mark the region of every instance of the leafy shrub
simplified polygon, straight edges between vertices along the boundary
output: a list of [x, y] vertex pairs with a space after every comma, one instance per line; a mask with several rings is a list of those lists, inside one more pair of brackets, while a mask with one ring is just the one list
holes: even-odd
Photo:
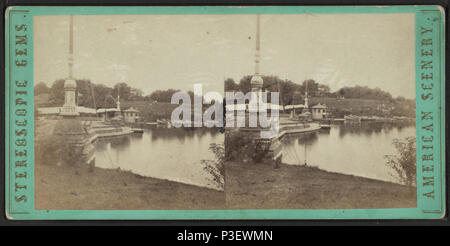
[[61, 155], [62, 147], [62, 145], [60, 139], [56, 139], [51, 137], [52, 136], [47, 136], [35, 140], [35, 163], [38, 165], [52, 165], [50, 164], [56, 165], [58, 162]]
[[52, 136], [48, 136], [35, 140], [35, 161], [38, 166], [42, 164], [47, 165], [55, 165], [61, 163], [73, 166], [78, 164], [79, 160], [82, 155], [82, 150], [78, 148], [74, 148], [67, 140], [66, 138]]
[[209, 149], [213, 152], [215, 156], [215, 160], [202, 160], [202, 163], [205, 165], [203, 169], [212, 175], [211, 181], [216, 184], [223, 189], [225, 184], [225, 169], [224, 165], [225, 159], [225, 149], [223, 144], [221, 144], [211, 143]]
[[414, 186], [416, 183], [416, 137], [408, 137], [404, 139], [395, 139], [391, 142], [397, 150], [398, 154], [396, 155], [386, 155], [385, 157], [387, 160], [386, 164], [395, 171], [400, 182], [408, 186]]
[[60, 152], [60, 158], [62, 161], [62, 163], [67, 165], [74, 166], [79, 164], [82, 157], [82, 149], [74, 146], [68, 142], [67, 141], [63, 141], [62, 146], [62, 148]]
[[225, 134], [225, 160], [230, 161], [237, 160], [246, 162], [250, 159], [258, 163], [262, 161], [266, 157], [269, 150], [267, 143], [260, 142], [256, 141], [255, 137], [251, 133], [238, 131], [227, 131]]

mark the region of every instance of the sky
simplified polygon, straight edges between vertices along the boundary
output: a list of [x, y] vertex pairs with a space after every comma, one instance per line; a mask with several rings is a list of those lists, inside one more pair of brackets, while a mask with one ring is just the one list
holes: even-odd
[[[256, 21], [256, 15], [75, 15], [74, 20], [74, 77], [78, 79], [89, 79], [94, 83], [112, 86], [117, 83], [124, 82], [143, 91], [145, 95], [157, 90], [173, 88], [185, 91], [193, 90], [193, 84], [202, 83], [204, 93], [211, 91], [223, 92], [223, 83], [226, 78], [232, 78], [238, 83], [242, 76], [254, 74], [254, 64]], [[415, 97], [414, 14], [299, 14], [295, 15], [261, 15], [261, 60], [260, 71], [262, 75], [274, 75], [300, 83], [307, 79], [314, 79], [317, 83], [328, 84], [333, 92], [344, 86], [361, 86], [378, 87], [389, 92], [394, 96]], [[50, 86], [54, 81], [68, 77], [69, 16], [34, 16], [34, 49], [35, 83], [44, 82]]]

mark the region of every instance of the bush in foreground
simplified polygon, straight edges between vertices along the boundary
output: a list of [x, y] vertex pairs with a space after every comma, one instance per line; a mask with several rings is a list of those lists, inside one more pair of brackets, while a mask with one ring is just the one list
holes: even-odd
[[400, 182], [408, 186], [412, 186], [416, 185], [416, 137], [408, 137], [404, 139], [394, 139], [392, 143], [397, 150], [398, 154], [396, 155], [386, 155], [385, 157], [387, 160], [386, 164], [395, 171]]
[[77, 165], [82, 154], [80, 150], [72, 146], [66, 139], [61, 137], [47, 136], [47, 137], [39, 139], [35, 141], [35, 161], [38, 165], [42, 164], [47, 165], [56, 165], [62, 163], [68, 165], [73, 166]]
[[215, 160], [201, 160], [204, 165], [204, 170], [212, 175], [211, 181], [216, 184], [221, 188], [223, 189], [225, 185], [225, 168], [224, 164], [225, 160], [225, 149], [223, 144], [221, 144], [211, 143], [209, 149], [209, 150], [213, 152], [215, 156]]

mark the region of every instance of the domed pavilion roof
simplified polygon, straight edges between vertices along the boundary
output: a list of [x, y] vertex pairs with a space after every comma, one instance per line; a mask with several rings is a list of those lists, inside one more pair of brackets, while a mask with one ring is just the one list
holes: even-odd
[[251, 87], [254, 88], [262, 88], [263, 86], [263, 81], [262, 77], [258, 75], [254, 75], [251, 80]]
[[67, 89], [76, 89], [76, 81], [73, 79], [66, 79], [64, 84], [64, 88]]

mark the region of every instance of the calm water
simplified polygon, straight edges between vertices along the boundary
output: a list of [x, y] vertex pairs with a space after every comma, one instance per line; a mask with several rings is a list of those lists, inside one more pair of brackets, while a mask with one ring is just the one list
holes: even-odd
[[191, 130], [159, 128], [153, 129], [144, 129], [144, 134], [134, 134], [118, 138], [99, 141], [96, 147], [96, 151], [95, 155], [97, 167], [115, 169], [119, 168], [123, 170], [127, 170], [140, 175], [191, 184], [211, 188], [218, 189], [216, 185], [209, 180], [210, 174], [203, 170], [204, 165], [200, 161], [208, 159], [213, 161], [214, 155], [209, 150], [210, 143], [223, 143], [223, 135], [216, 130], [202, 129]]
[[284, 138], [282, 141], [283, 162], [295, 165], [304, 164], [306, 157], [307, 165], [316, 166], [324, 170], [341, 173], [371, 178], [385, 181], [398, 182], [396, 178], [392, 177], [393, 171], [386, 164], [385, 155], [397, 154], [396, 150], [392, 144], [392, 139], [399, 138], [414, 137], [416, 129], [414, 124], [410, 124], [396, 125], [384, 123], [363, 123], [361, 124], [351, 124], [333, 125], [329, 132], [318, 132], [310, 134], [298, 135], [292, 135]]
[[[216, 157], [209, 150], [210, 143], [223, 143], [224, 139], [223, 135], [216, 130], [204, 129], [188, 130], [178, 129], [157, 128], [153, 129], [145, 129], [143, 134], [134, 134], [119, 138], [104, 140], [97, 142], [95, 157], [97, 166], [103, 168], [128, 170], [136, 174], [217, 189], [217, 185], [210, 181], [211, 175], [203, 170], [202, 160], [212, 160]], [[349, 174], [393, 182], [397, 182], [396, 178], [391, 176], [392, 170], [386, 166], [385, 155], [396, 154], [396, 150], [391, 143], [393, 139], [415, 136], [415, 128], [414, 124], [406, 125], [397, 125], [378, 123], [364, 123], [360, 124], [351, 124], [333, 125], [329, 132], [317, 132], [312, 134], [292, 135], [284, 137], [282, 141], [283, 163], [295, 165], [301, 165], [305, 163], [305, 158], [308, 165], [315, 166], [328, 171]]]

